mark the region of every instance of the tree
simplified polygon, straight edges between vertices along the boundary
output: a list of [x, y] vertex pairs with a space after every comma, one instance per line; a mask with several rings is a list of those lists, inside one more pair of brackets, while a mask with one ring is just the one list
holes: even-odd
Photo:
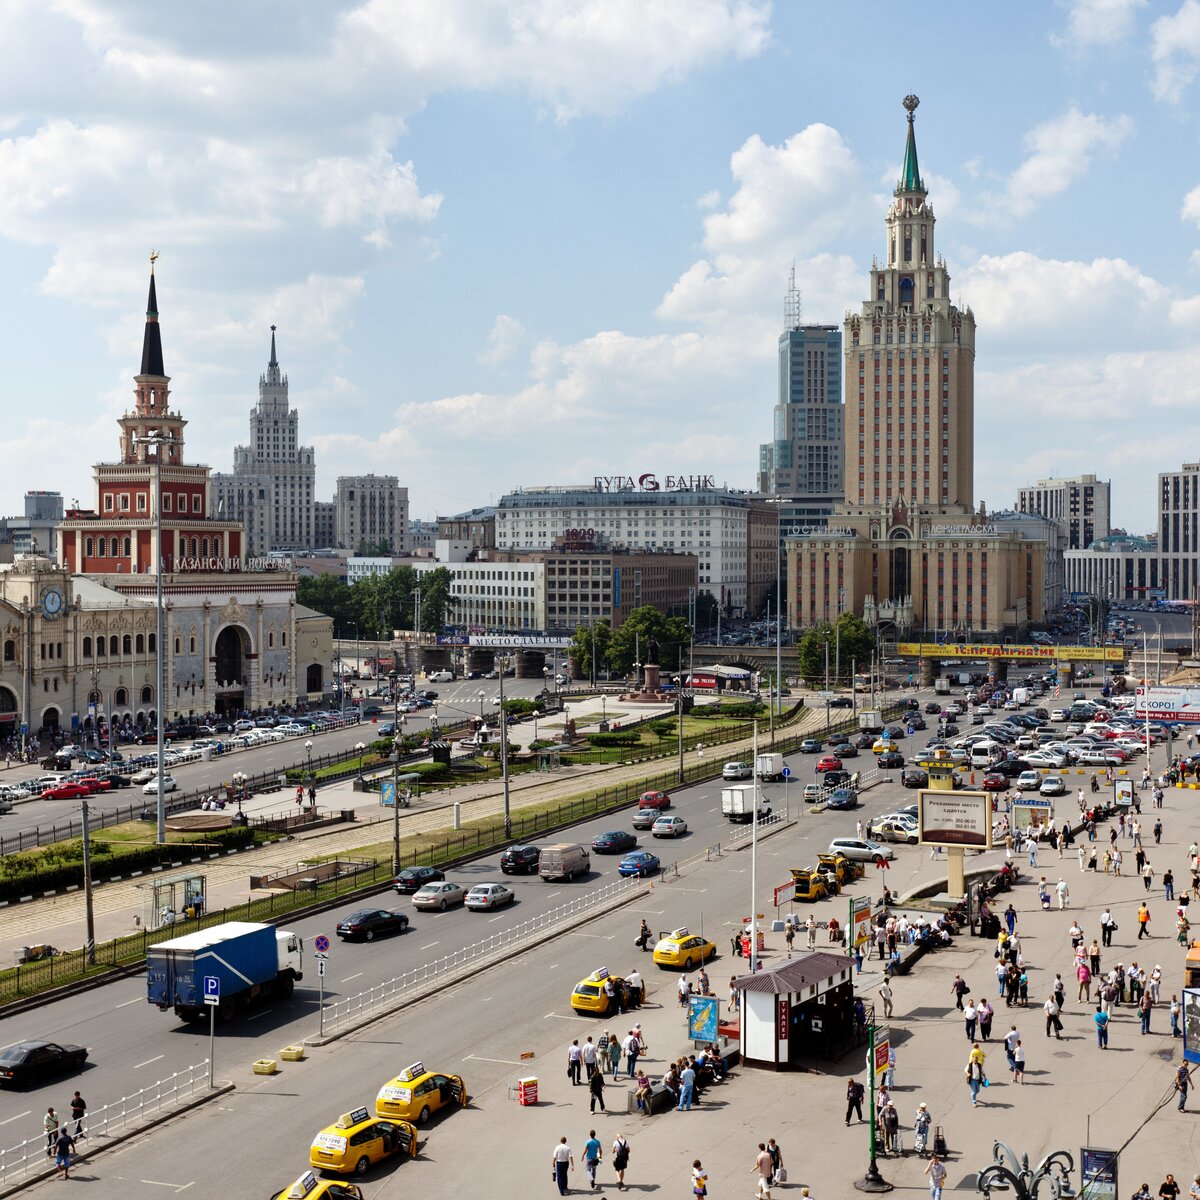
[[686, 618], [677, 616], [669, 617], [650, 606], [643, 606], [633, 610], [625, 621], [613, 634], [608, 653], [608, 664], [614, 672], [622, 675], [630, 673], [637, 658], [644, 666], [648, 648], [652, 639], [657, 643], [659, 664], [669, 671], [685, 662], [687, 649], [690, 645], [690, 632]]
[[447, 621], [455, 605], [455, 600], [451, 593], [453, 575], [446, 567], [440, 567], [423, 575], [420, 580], [421, 602], [421, 615], [420, 622], [421, 630], [439, 630]]
[[607, 619], [600, 619], [592, 625], [578, 625], [567, 653], [573, 664], [572, 672], [577, 678], [590, 679], [592, 675], [592, 652], [595, 645], [596, 665], [597, 672], [603, 670], [607, 661], [612, 638], [612, 629]]
[[340, 638], [349, 636], [353, 617], [351, 609], [351, 588], [345, 581], [332, 575], [321, 575], [314, 577], [300, 576], [297, 580], [297, 602], [331, 618], [334, 624], [334, 635]]
[[840, 663], [841, 677], [848, 677], [852, 662], [869, 663], [875, 648], [875, 636], [863, 620], [854, 613], [843, 613], [836, 625], [825, 622], [819, 623], [807, 629], [797, 645], [797, 655], [801, 675], [811, 682], [824, 679], [826, 670], [826, 645], [828, 644], [828, 667], [830, 681], [834, 680]]

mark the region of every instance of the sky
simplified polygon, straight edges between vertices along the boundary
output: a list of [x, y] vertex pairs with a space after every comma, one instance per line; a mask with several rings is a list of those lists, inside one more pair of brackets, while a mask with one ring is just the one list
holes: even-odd
[[319, 496], [330, 497], [338, 474], [394, 473], [409, 489], [411, 515], [430, 518], [493, 502], [513, 487], [590, 482], [594, 475], [709, 474], [733, 487], [755, 487], [759, 444], [770, 439], [784, 292], [794, 262], [806, 322], [837, 323], [862, 303], [904, 147], [906, 93], [920, 95], [916, 140], [955, 299], [976, 313], [976, 500], [1011, 508], [1019, 487], [1038, 478], [1092, 472], [1113, 482], [1113, 522], [1138, 532], [1154, 527], [1156, 474], [1200, 457], [1185, 435], [1200, 392], [1200, 0], [1052, 0], [1019, 8], [955, 3], [837, 5], [757, 0], [216, 0], [197, 6], [135, 0], [0, 0], [0, 317], [4, 330], [0, 512], [19, 513], [24, 490], [43, 487], [91, 504], [91, 465], [117, 457], [116, 420], [130, 403], [139, 360], [150, 249], [155, 249], [164, 351], [175, 406], [188, 418], [187, 458], [227, 471], [247, 428], [274, 323], [304, 443], [315, 445]]

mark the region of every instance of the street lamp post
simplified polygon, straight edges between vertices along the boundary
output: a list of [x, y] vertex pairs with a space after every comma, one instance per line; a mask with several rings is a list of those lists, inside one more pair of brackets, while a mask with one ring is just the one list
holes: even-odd
[[501, 761], [505, 839], [511, 839], [512, 829], [510, 803], [510, 789], [508, 763], [508, 753], [507, 716], [505, 711], [504, 690], [504, 669], [499, 672], [499, 718], [501, 742]]
[[164, 605], [162, 576], [164, 559], [162, 541], [162, 459], [164, 448], [174, 444], [174, 436], [160, 431], [133, 438], [136, 445], [155, 446], [156, 452], [153, 458], [154, 474], [156, 612], [156, 738], [157, 744], [156, 840], [160, 845], [166, 842], [165, 818], [164, 759], [164, 712], [165, 694]]
[[359, 776], [361, 777], [363, 769], [363, 756], [366, 746], [364, 742], [360, 741], [356, 743], [355, 748], [359, 758], [358, 771]]
[[312, 755], [313, 743], [311, 739], [305, 741], [305, 747], [307, 759], [307, 774], [310, 787], [314, 786], [315, 782], [312, 765]]

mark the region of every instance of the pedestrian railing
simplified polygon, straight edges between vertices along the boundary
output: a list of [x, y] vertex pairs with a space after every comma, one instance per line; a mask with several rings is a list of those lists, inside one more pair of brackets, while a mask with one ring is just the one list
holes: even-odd
[[630, 899], [647, 889], [647, 882], [636, 877], [615, 881], [519, 924], [498, 932], [483, 940], [461, 948], [448, 955], [329, 1005], [323, 1010], [320, 1029], [321, 1037], [347, 1031], [401, 1003], [417, 997], [431, 984], [441, 986], [468, 968], [473, 969], [491, 956], [501, 953], [508, 956], [536, 937], [572, 923], [594, 910]]
[[[786, 813], [780, 812], [759, 819], [757, 823], [758, 831], [760, 835], [767, 830], [773, 831], [785, 825], [793, 823], [793, 819], [789, 817]], [[754, 823], [750, 822], [741, 826], [731, 834], [728, 844], [731, 848], [737, 848], [755, 836]]]
[[[86, 1154], [97, 1147], [97, 1142], [151, 1124], [190, 1102], [195, 1096], [209, 1091], [209, 1063], [207, 1059], [100, 1108], [87, 1110], [82, 1123], [83, 1138], [75, 1134], [76, 1122], [67, 1110], [59, 1114], [61, 1124], [77, 1141], [77, 1154]], [[42, 1131], [10, 1148], [0, 1150], [0, 1187], [7, 1186], [45, 1169], [53, 1163], [51, 1135]]]

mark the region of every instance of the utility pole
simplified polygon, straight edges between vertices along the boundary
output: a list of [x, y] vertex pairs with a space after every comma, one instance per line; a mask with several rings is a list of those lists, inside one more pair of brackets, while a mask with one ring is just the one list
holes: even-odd
[[677, 729], [678, 735], [678, 782], [681, 786], [685, 780], [684, 755], [683, 728], [683, 700], [682, 691], [679, 691], [676, 698], [678, 721]]
[[83, 867], [86, 926], [86, 961], [88, 966], [95, 966], [95, 942], [93, 896], [90, 849], [89, 807], [86, 799], [81, 799]]
[[501, 742], [501, 762], [503, 797], [505, 839], [511, 839], [512, 831], [510, 804], [510, 789], [508, 763], [508, 751], [507, 716], [504, 705], [504, 669], [502, 665], [499, 675], [499, 718]]

